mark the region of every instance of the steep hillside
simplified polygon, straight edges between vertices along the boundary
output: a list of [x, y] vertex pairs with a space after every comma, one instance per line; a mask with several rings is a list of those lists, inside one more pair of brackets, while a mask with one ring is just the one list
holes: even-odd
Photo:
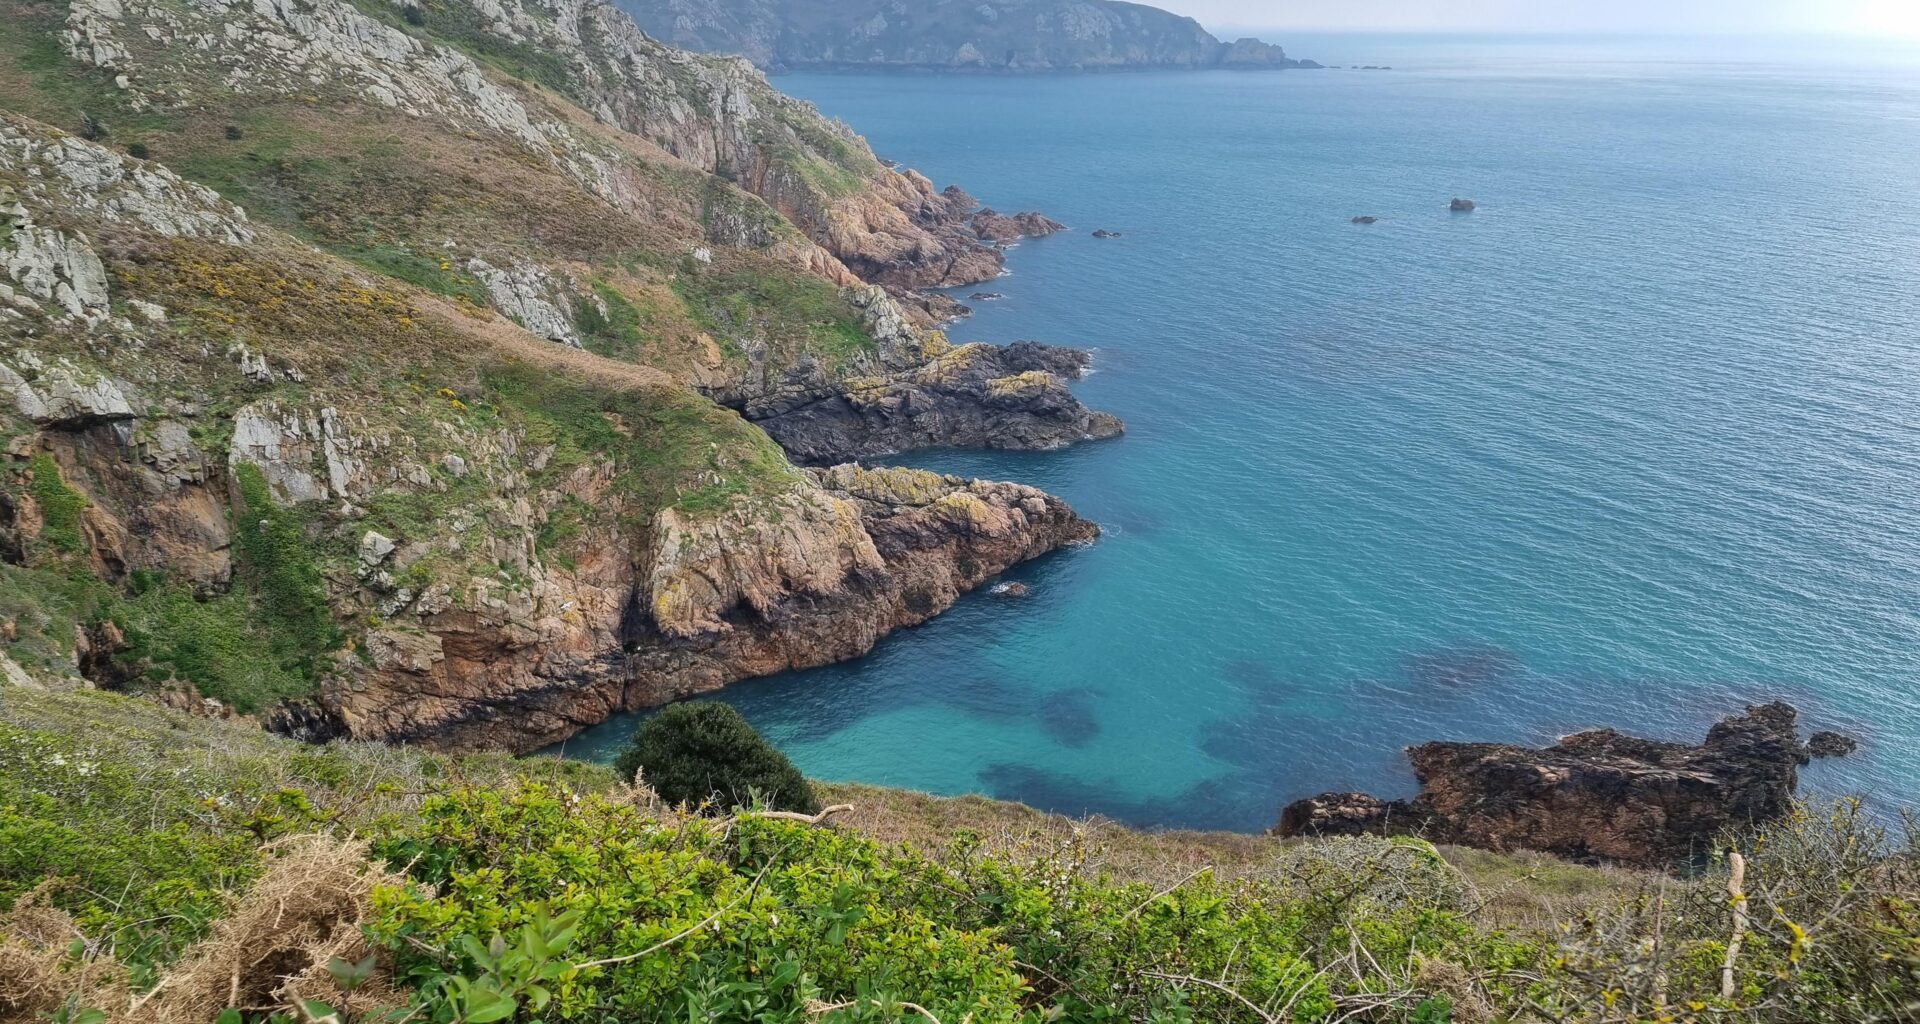
[[[949, 349], [924, 310], [937, 307], [914, 290], [986, 280], [1001, 272], [1002, 252], [973, 229], [974, 199], [880, 164], [852, 131], [775, 92], [744, 62], [684, 54], [648, 39], [603, 2], [404, 5], [373, 1], [251, 7], [6, 0], [9, 62], [0, 71], [9, 104], [21, 113], [165, 163], [317, 247], [444, 295], [494, 307], [544, 337], [667, 370], [757, 421], [820, 405], [845, 423], [838, 458], [903, 449], [938, 431], [898, 404], [907, 393], [975, 406], [990, 398], [976, 381], [928, 380], [924, 368]], [[993, 395], [996, 407], [1016, 419], [1047, 420], [1006, 439], [961, 435], [938, 443], [1052, 445], [1117, 430], [1054, 388], [1024, 411]], [[860, 380], [860, 397], [844, 403], [847, 377]]]
[[1280, 47], [1248, 38], [1224, 44], [1195, 21], [1150, 6], [1107, 0], [940, 0], [912, 4], [897, 0], [620, 0], [644, 30], [676, 45], [708, 52], [740, 54], [769, 69], [872, 68], [971, 71], [1085, 71], [1089, 70], [1318, 67], [1313, 62], [1290, 59]]
[[1055, 445], [1119, 429], [1065, 391], [1084, 356], [1037, 346], [954, 345], [916, 322], [887, 291], [998, 268], [999, 252], [973, 237], [970, 199], [880, 167], [854, 135], [775, 93], [742, 61], [693, 57], [650, 42], [608, 6], [206, 5], [0, 2], [10, 30], [1, 39], [0, 270], [0, 625], [9, 662], [255, 713], [289, 732], [529, 749], [608, 716], [755, 675], [856, 656], [893, 628], [923, 620], [1007, 565], [1095, 534], [1061, 502], [1034, 490], [902, 470], [800, 470], [789, 457], [820, 464], [921, 444]]

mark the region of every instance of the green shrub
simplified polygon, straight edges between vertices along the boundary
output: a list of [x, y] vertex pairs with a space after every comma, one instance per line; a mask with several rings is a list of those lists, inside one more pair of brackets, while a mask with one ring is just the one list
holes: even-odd
[[643, 722], [635, 732], [631, 746], [619, 755], [615, 767], [627, 779], [642, 772], [645, 782], [669, 802], [698, 804], [714, 797], [721, 808], [747, 805], [757, 797], [776, 809], [815, 812], [819, 802], [801, 774], [784, 754], [770, 744], [731, 706], [713, 701], [672, 705]]
[[235, 545], [241, 557], [241, 573], [273, 628], [281, 663], [311, 675], [322, 655], [339, 647], [343, 637], [332, 617], [317, 559], [306, 537], [305, 523], [295, 510], [280, 507], [271, 497], [263, 475], [255, 465], [243, 464], [235, 468], [242, 501], [236, 511]]
[[833, 1009], [837, 1020], [901, 1020], [900, 1001], [912, 1000], [944, 1021], [1007, 1024], [1020, 1016], [1024, 986], [1007, 949], [990, 933], [953, 927], [904, 879], [924, 866], [910, 855], [887, 853], [858, 835], [747, 816], [725, 828], [697, 820], [659, 821], [626, 804], [532, 784], [509, 791], [465, 790], [429, 802], [407, 832], [375, 846], [420, 885], [378, 892], [373, 932], [418, 992], [418, 1016], [430, 1020], [482, 1019], [468, 1008], [521, 1002], [530, 1012], [503, 1020], [634, 1022], [730, 1021], [801, 1024]]

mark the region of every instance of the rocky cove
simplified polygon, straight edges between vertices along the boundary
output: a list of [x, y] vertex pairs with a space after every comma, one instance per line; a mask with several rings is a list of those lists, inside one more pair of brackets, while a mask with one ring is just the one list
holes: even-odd
[[[858, 657], [888, 632], [924, 621], [1009, 566], [1097, 537], [1099, 529], [1039, 489], [850, 461], [933, 445], [1041, 449], [1119, 434], [1119, 421], [1081, 405], [1066, 386], [1088, 366], [1085, 352], [1036, 344], [954, 344], [939, 327], [965, 310], [934, 290], [997, 278], [1008, 243], [1062, 228], [1039, 214], [1000, 215], [965, 193], [880, 164], [850, 130], [775, 92], [742, 60], [694, 57], [655, 43], [604, 2], [487, 5], [488, 23], [383, 15], [343, 2], [248, 11], [165, 5], [136, 9], [77, 0], [55, 17], [9, 9], [8, 19], [57, 41], [76, 79], [99, 84], [99, 112], [60, 128], [34, 91], [0, 117], [0, 545], [7, 678], [136, 690], [310, 740], [345, 738], [524, 753], [622, 711], [654, 706], [745, 678]], [[544, 47], [568, 67], [564, 100], [468, 57], [480, 38]], [[250, 136], [295, 121], [332, 130], [302, 136], [307, 161], [362, 184], [345, 194], [292, 161], [256, 162]], [[225, 103], [232, 163], [213, 166], [190, 131], [207, 102]], [[227, 197], [259, 188], [294, 198], [261, 221]], [[409, 152], [388, 157], [367, 132], [380, 123], [409, 134]], [[121, 110], [160, 125], [120, 152]], [[455, 168], [469, 161], [491, 167], [491, 184]], [[388, 240], [370, 257], [366, 231]]]

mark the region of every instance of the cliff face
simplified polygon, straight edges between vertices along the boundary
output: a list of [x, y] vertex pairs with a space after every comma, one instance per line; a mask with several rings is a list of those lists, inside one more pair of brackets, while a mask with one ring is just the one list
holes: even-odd
[[926, 621], [994, 573], [1065, 544], [1090, 542], [1098, 532], [1057, 499], [1020, 485], [981, 483], [905, 469], [869, 470], [845, 465], [810, 475], [807, 485], [766, 508], [695, 520], [669, 511], [655, 520], [642, 558], [607, 558], [569, 573], [568, 602], [451, 613], [432, 619], [428, 635], [377, 637], [373, 663], [337, 705], [350, 731], [452, 747], [532, 748], [558, 740], [606, 717], [713, 690], [741, 678], [828, 664], [864, 654], [889, 631]]
[[933, 0], [914, 4], [890, 0], [622, 0], [622, 5], [646, 31], [673, 44], [701, 51], [743, 55], [761, 67], [779, 70], [817, 68], [878, 68], [968, 71], [1076, 71], [1163, 68], [1184, 69], [1221, 67], [1272, 68], [1318, 66], [1288, 58], [1281, 48], [1251, 38], [1223, 44], [1193, 20], [1145, 5], [1101, 0]]
[[[895, 472], [804, 471], [755, 422], [886, 388], [938, 396], [945, 420], [781, 433], [807, 463], [920, 444], [1052, 446], [1114, 429], [1063, 389], [1085, 356], [1065, 350], [952, 345], [916, 311], [911, 289], [998, 273], [1001, 252], [979, 236], [972, 197], [881, 166], [853, 133], [773, 91], [745, 61], [688, 55], [647, 39], [614, 9], [598, 2], [221, 4], [0, 1], [0, 201], [0, 647], [12, 667], [256, 715], [286, 733], [529, 750], [606, 716], [764, 673], [856, 656], [893, 628], [923, 620], [996, 571], [1096, 532], [1057, 500], [1026, 488]], [[989, 377], [954, 384], [954, 353]]]
[[1418, 834], [1436, 841], [1503, 851], [1534, 850], [1566, 857], [1661, 867], [1707, 853], [1727, 829], [1775, 819], [1787, 811], [1808, 753], [1797, 740], [1795, 708], [1774, 702], [1718, 722], [1699, 746], [1634, 738], [1606, 728], [1575, 734], [1544, 750], [1496, 744], [1434, 742], [1409, 749], [1408, 756], [1422, 790], [1412, 801], [1386, 801], [1360, 793], [1330, 793], [1293, 803], [1284, 810], [1277, 832], [1282, 835]]

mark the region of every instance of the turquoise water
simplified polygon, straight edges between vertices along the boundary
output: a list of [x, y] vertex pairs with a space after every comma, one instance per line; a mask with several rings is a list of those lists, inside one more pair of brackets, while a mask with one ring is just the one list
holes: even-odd
[[[1650, 49], [1325, 39], [1290, 46], [1325, 61], [1394, 63], [1395, 71], [1018, 78], [783, 77], [778, 84], [857, 126], [881, 154], [967, 188], [1001, 210], [1040, 208], [1077, 230], [1017, 248], [995, 301], [954, 331], [963, 340], [1037, 339], [1098, 349], [1082, 396], [1129, 422], [1125, 439], [1048, 454], [918, 453], [899, 462], [1042, 485], [1106, 526], [1104, 540], [1009, 573], [1034, 589], [1024, 602], [978, 595], [857, 663], [738, 685], [723, 694], [814, 776], [998, 796], [1152, 825], [1264, 828], [1286, 800], [1335, 787], [1410, 792], [1401, 747], [1437, 737], [1535, 742], [1601, 723], [1681, 739], [1746, 703], [1779, 696], [1865, 741], [1857, 758], [1815, 766], [1817, 786], [1912, 801], [1920, 794], [1920, 72], [1755, 58], [1695, 60]], [[625, 719], [571, 743], [570, 752], [602, 757], [633, 728]], [[1478, 213], [1449, 215], [1454, 195], [1478, 199]]]

